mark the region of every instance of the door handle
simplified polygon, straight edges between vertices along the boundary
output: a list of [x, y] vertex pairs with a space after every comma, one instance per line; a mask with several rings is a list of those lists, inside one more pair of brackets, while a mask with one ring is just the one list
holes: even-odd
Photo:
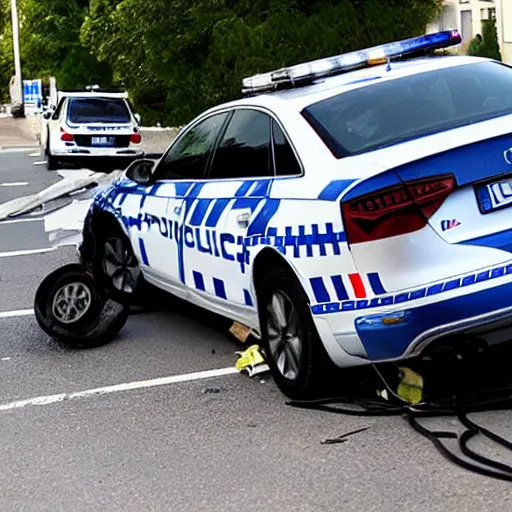
[[248, 227], [251, 217], [252, 213], [249, 209], [249, 211], [243, 211], [242, 213], [238, 214], [236, 218], [239, 225], [243, 227]]

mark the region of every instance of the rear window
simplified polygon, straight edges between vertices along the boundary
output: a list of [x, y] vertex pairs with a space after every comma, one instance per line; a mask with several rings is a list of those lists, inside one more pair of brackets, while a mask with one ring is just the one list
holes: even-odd
[[337, 158], [348, 156], [388, 146], [413, 139], [512, 113], [512, 68], [495, 62], [482, 62], [423, 73], [383, 83], [371, 85], [323, 100], [306, 108], [302, 113]]
[[130, 115], [125, 101], [121, 99], [99, 98], [72, 98], [69, 103], [68, 112], [68, 118], [71, 123], [91, 123], [95, 122], [108, 123], [126, 123], [130, 122]]

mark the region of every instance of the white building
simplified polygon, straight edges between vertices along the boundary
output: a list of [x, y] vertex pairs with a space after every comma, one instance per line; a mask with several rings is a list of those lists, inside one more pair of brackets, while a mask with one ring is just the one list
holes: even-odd
[[502, 55], [503, 61], [509, 64], [512, 64], [512, 0], [496, 0], [496, 15], [498, 35], [498, 39]]
[[[456, 28], [461, 32], [464, 42], [468, 43], [475, 36], [482, 33], [482, 20], [489, 19], [496, 16], [496, 4], [495, 0], [444, 0], [444, 10], [440, 18], [433, 23], [429, 28], [431, 30], [442, 30], [450, 28]], [[510, 0], [503, 0], [506, 2]]]
[[472, 38], [478, 34], [482, 34], [482, 20], [495, 18], [497, 23], [498, 39], [503, 59], [507, 63], [512, 64], [512, 0], [444, 0], [444, 9], [442, 15], [433, 23], [428, 27], [429, 32], [454, 28], [459, 30], [463, 38], [463, 48], [467, 48]]

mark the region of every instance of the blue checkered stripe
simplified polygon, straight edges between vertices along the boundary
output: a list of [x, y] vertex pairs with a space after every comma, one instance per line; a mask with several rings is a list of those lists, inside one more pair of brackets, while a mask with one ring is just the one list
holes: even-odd
[[291, 226], [286, 226], [282, 228], [271, 227], [267, 229], [266, 236], [260, 236], [246, 237], [242, 242], [249, 247], [259, 246], [261, 245], [274, 247], [281, 253], [293, 258], [325, 256], [330, 255], [341, 255], [341, 244], [346, 242], [345, 231], [335, 231], [333, 223], [326, 223], [322, 225], [318, 224]]
[[463, 277], [449, 280], [444, 282], [421, 288], [411, 291], [364, 300], [349, 300], [338, 302], [327, 302], [313, 305], [311, 308], [313, 314], [326, 314], [375, 308], [412, 302], [424, 298], [445, 293], [457, 289], [463, 288], [503, 277], [512, 275], [512, 264], [502, 266]]
[[[224, 280], [214, 277], [212, 279], [212, 283], [215, 296], [222, 299], [228, 300], [225, 284]], [[206, 288], [205, 279], [203, 273], [194, 270], [192, 272], [194, 283], [195, 288], [200, 291], [206, 292]], [[254, 303], [250, 291], [247, 289], [243, 289], [245, 305], [253, 307]]]

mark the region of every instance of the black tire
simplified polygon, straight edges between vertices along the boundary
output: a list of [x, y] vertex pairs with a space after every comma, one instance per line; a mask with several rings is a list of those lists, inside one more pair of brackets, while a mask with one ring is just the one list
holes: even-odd
[[[258, 298], [262, 347], [264, 351], [275, 382], [283, 394], [292, 399], [305, 399], [315, 397], [321, 388], [322, 381], [328, 377], [334, 366], [327, 354], [319, 337], [313, 322], [306, 295], [296, 278], [288, 271], [282, 268], [276, 268], [269, 271], [264, 277], [258, 287]], [[289, 329], [281, 327], [281, 333], [275, 334], [279, 330], [273, 312], [273, 300], [283, 300], [286, 322], [291, 324], [292, 318], [297, 327]], [[287, 336], [283, 335], [286, 330]]]
[[[140, 270], [139, 263], [136, 257], [129, 239], [120, 228], [109, 223], [105, 231], [99, 235], [96, 241], [96, 253], [92, 266], [93, 275], [103, 290], [116, 301], [124, 304], [139, 305], [146, 305], [149, 286], [145, 281]], [[119, 267], [116, 271], [115, 265]], [[113, 256], [117, 255], [117, 259]]]
[[[100, 292], [94, 279], [77, 264], [69, 264], [58, 269], [47, 276], [37, 289], [34, 302], [34, 309], [37, 322], [45, 333], [72, 348], [95, 348], [106, 344], [114, 338], [125, 324], [128, 317], [128, 308], [107, 298]], [[75, 300], [70, 302], [66, 297], [66, 291], [75, 286]], [[70, 315], [74, 308], [76, 314]], [[67, 306], [64, 313], [64, 306]]]
[[49, 133], [47, 139], [45, 152], [46, 158], [46, 167], [48, 171], [57, 170], [59, 167], [58, 160], [54, 157], [56, 156], [51, 155], [49, 137]]

